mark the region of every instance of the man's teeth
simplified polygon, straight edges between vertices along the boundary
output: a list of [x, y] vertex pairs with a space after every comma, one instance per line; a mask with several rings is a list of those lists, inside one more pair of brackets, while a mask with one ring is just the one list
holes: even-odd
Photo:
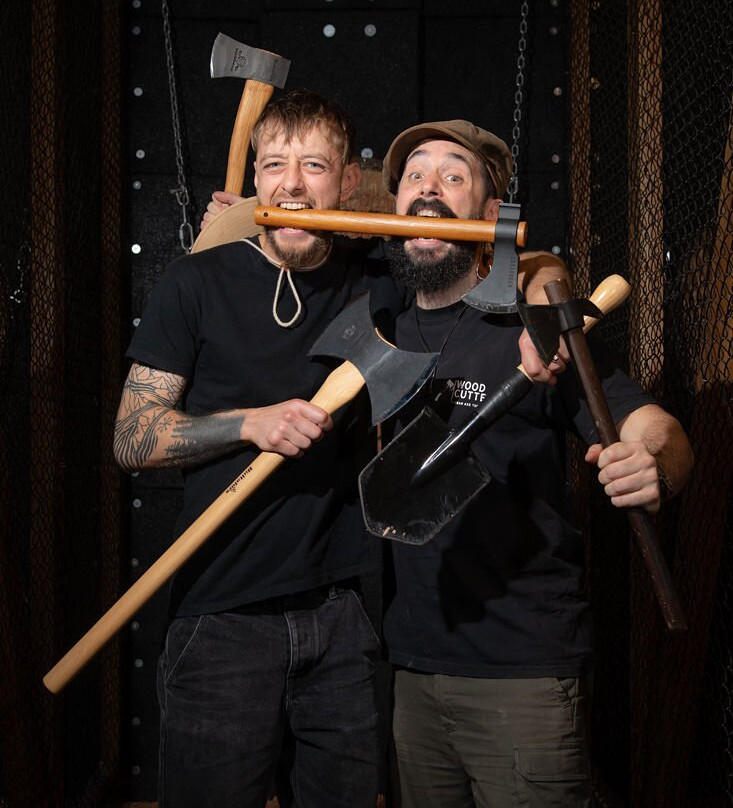
[[300, 210], [307, 209], [310, 207], [304, 203], [290, 202], [279, 202], [279, 207], [284, 209], [291, 210]]
[[441, 218], [438, 212], [430, 210], [424, 209], [417, 213], [418, 216], [438, 218]]

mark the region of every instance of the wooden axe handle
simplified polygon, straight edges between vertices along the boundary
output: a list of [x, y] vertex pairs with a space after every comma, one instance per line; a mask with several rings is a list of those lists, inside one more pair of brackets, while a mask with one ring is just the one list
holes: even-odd
[[[645, 564], [650, 575], [656, 596], [668, 629], [673, 632], [687, 629], [686, 621], [676, 593], [672, 577], [658, 543], [652, 520], [647, 512], [638, 507], [626, 509], [633, 532], [639, 544]], [[602, 446], [606, 447], [619, 440], [619, 435], [608, 406], [585, 336], [579, 327], [566, 332], [565, 337], [578, 377], [587, 399], [589, 408]], [[544, 286], [550, 303], [562, 303], [570, 298], [569, 286], [563, 281], [552, 281]]]
[[[432, 237], [445, 240], [461, 240], [477, 242], [494, 242], [496, 222], [484, 220], [437, 218], [391, 214], [333, 210], [314, 210], [308, 209], [293, 211], [276, 207], [256, 206], [255, 211], [255, 224], [276, 227], [284, 226], [299, 227], [304, 229], [346, 232], [381, 236]], [[526, 222], [519, 222], [517, 229], [517, 246], [524, 246], [526, 237]]]
[[[173, 543], [57, 663], [43, 678], [44, 686], [53, 693], [58, 693], [211, 536], [220, 526], [285, 460], [282, 455], [263, 451]], [[365, 384], [363, 376], [351, 362], [346, 361], [330, 373], [311, 401], [331, 414], [354, 398]]]
[[253, 129], [258, 119], [274, 92], [274, 86], [254, 79], [246, 79], [233, 128], [230, 144], [224, 190], [238, 195], [242, 194], [248, 149]]

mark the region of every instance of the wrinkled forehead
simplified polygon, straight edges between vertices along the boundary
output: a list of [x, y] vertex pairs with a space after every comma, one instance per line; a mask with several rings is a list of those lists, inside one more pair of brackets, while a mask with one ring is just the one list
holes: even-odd
[[403, 167], [403, 174], [411, 161], [425, 160], [430, 161], [439, 161], [453, 160], [464, 163], [471, 170], [479, 170], [481, 162], [471, 150], [452, 140], [431, 138], [419, 142], [408, 154]]

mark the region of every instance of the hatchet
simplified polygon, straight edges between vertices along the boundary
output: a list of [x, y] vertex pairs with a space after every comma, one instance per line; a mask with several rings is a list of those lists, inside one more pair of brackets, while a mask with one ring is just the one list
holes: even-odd
[[[438, 354], [413, 353], [399, 350], [379, 336], [371, 321], [368, 295], [363, 295], [339, 314], [316, 340], [309, 355], [325, 355], [343, 358], [344, 362], [329, 374], [311, 401], [331, 414], [354, 398], [365, 385], [369, 393], [373, 424], [379, 423], [395, 412], [417, 392], [430, 375], [438, 360]], [[219, 496], [66, 654], [43, 678], [44, 685], [53, 693], [58, 693], [159, 588], [205, 543], [218, 528], [286, 459], [277, 453], [262, 452]]]
[[[248, 46], [220, 32], [214, 42], [211, 53], [210, 72], [212, 78], [231, 77], [245, 80], [243, 89], [234, 123], [230, 142], [224, 190], [240, 195], [243, 187], [247, 156], [253, 128], [276, 88], [284, 87], [290, 67], [290, 61], [277, 54]], [[207, 226], [198, 236], [190, 252], [200, 251], [225, 242], [229, 235], [213, 231]], [[247, 199], [252, 204], [255, 198]], [[228, 239], [232, 241], [243, 236]]]
[[[470, 444], [482, 432], [507, 412], [532, 389], [533, 383], [521, 364], [461, 427], [453, 430], [428, 406], [390, 442], [360, 473], [359, 484], [363, 513], [367, 529], [376, 535], [413, 544], [424, 544], [463, 509], [490, 480], [490, 476], [470, 451]], [[588, 330], [602, 316], [617, 307], [629, 294], [629, 284], [616, 274], [604, 280], [594, 292], [586, 308], [595, 316], [587, 318], [585, 326]], [[559, 326], [553, 331], [542, 322], [542, 327], [530, 335], [536, 340], [542, 340], [539, 350], [541, 356], [554, 353], [558, 345], [560, 330]], [[534, 324], [542, 318], [539, 311], [548, 307], [529, 307]]]

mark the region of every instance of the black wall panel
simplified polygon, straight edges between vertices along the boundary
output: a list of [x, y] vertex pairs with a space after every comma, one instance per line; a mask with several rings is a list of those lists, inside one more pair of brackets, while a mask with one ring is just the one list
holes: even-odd
[[[241, 80], [209, 78], [209, 55], [218, 31], [250, 45], [272, 51], [292, 60], [287, 87], [306, 87], [338, 99], [355, 117], [359, 154], [382, 159], [395, 133], [420, 121], [463, 117], [495, 132], [511, 143], [515, 97], [520, 4], [499, 0], [211, 0], [168, 0], [174, 48], [175, 83], [179, 104], [184, 167], [190, 198], [187, 216], [196, 228], [212, 190], [223, 186], [230, 134], [243, 86]], [[125, 151], [128, 189], [125, 222], [132, 331], [153, 286], [165, 265], [183, 253], [178, 238], [183, 215], [172, 191], [178, 184], [160, 0], [125, 0], [128, 60]], [[530, 5], [519, 156], [519, 200], [528, 223], [530, 246], [564, 252], [565, 228], [567, 8], [562, 0], [537, 0]], [[127, 713], [121, 722], [125, 732], [124, 798], [130, 801], [155, 801], [158, 711], [155, 694], [155, 668], [165, 622], [165, 592], [161, 592], [143, 608], [126, 634]], [[134, 477], [130, 485], [130, 583], [142, 573], [174, 539], [174, 522], [181, 498], [179, 473], [159, 470]], [[251, 164], [246, 171], [244, 194], [253, 195]]]

